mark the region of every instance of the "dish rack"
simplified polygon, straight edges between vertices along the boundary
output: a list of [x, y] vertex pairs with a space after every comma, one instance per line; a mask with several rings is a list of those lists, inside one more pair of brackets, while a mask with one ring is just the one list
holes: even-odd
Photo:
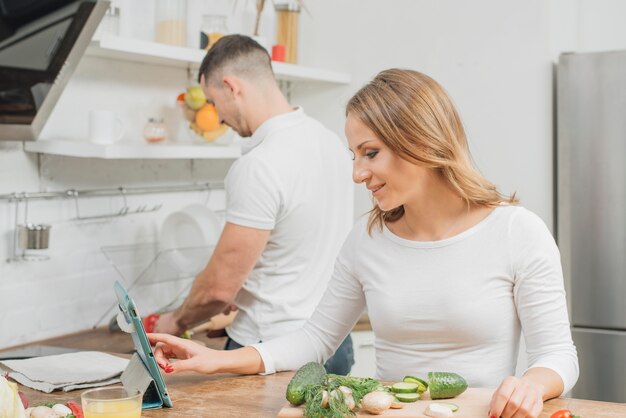
[[[136, 303], [143, 316], [153, 313], [167, 312], [178, 308], [184, 301], [196, 276], [205, 267], [213, 253], [215, 246], [207, 246], [171, 249], [160, 249], [157, 243], [145, 243], [129, 245], [101, 247], [101, 251], [118, 274], [125, 287]], [[99, 318], [93, 327], [101, 326], [108, 317], [112, 323], [117, 312], [114, 292], [111, 284], [111, 305]]]

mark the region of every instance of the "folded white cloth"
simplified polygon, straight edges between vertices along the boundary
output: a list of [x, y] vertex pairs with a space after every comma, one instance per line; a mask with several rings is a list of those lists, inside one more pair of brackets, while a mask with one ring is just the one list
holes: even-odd
[[68, 391], [81, 388], [101, 386], [120, 382], [119, 375], [124, 371], [130, 360], [100, 352], [86, 351], [25, 359], [0, 361], [0, 364], [10, 369], [9, 376], [23, 385], [48, 393], [58, 389]]

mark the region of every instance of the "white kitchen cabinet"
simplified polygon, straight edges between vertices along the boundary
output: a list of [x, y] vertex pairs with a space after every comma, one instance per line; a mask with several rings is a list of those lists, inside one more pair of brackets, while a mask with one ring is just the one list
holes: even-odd
[[[198, 68], [206, 54], [204, 50], [172, 46], [148, 41], [111, 36], [107, 36], [98, 41], [94, 41], [86, 51], [87, 55], [142, 63], [185, 68]], [[337, 84], [348, 84], [352, 81], [350, 74], [346, 73], [308, 67], [292, 64], [277, 62], [272, 62], [273, 69], [276, 77], [279, 81], [296, 82], [330, 83]]]
[[354, 331], [351, 333], [353, 344], [355, 363], [352, 368], [351, 375], [359, 377], [374, 377], [376, 369], [375, 352], [374, 341], [375, 339], [373, 331]]
[[[238, 140], [227, 146], [202, 143], [197, 144], [187, 141], [180, 141], [174, 136], [173, 141], [161, 144], [147, 144], [142, 141], [122, 141], [112, 144], [103, 145], [62, 137], [58, 133], [50, 137], [43, 137], [37, 141], [24, 143], [24, 150], [30, 152], [84, 158], [117, 159], [217, 159], [230, 160], [238, 158], [241, 154], [241, 148]], [[204, 50], [171, 46], [153, 42], [114, 36], [107, 36], [99, 40], [93, 41], [85, 53], [86, 57], [94, 57], [121, 62], [147, 64], [164, 69], [169, 68], [175, 72], [185, 71], [189, 74], [195, 73], [206, 53]], [[277, 79], [289, 93], [292, 83], [318, 83], [334, 85], [343, 85], [351, 83], [350, 74], [277, 62], [272, 62], [273, 68]]]

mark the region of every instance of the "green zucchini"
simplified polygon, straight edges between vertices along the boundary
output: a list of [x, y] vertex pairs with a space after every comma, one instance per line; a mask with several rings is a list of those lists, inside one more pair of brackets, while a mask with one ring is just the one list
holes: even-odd
[[292, 404], [297, 406], [305, 402], [305, 391], [308, 386], [315, 385], [323, 385], [326, 379], [326, 372], [323, 365], [313, 362], [309, 362], [301, 367], [292, 378], [287, 387], [286, 394], [286, 399]]
[[418, 385], [418, 390], [417, 390], [420, 395], [424, 393], [428, 388], [428, 383], [421, 379], [413, 376], [405, 376], [403, 380], [403, 382], [414, 383]]
[[419, 398], [420, 395], [417, 393], [398, 393], [394, 396], [401, 402], [409, 403], [412, 402], [416, 402]]
[[453, 398], [461, 394], [467, 389], [468, 385], [464, 378], [455, 373], [449, 372], [429, 372], [428, 375], [430, 396], [432, 400]]
[[391, 386], [391, 391], [395, 393], [417, 393], [418, 391], [418, 385], [417, 383], [407, 382], [398, 382], [400, 383], [396, 383]]
[[444, 406], [449, 408], [453, 412], [457, 412], [459, 408], [459, 406], [453, 403], [441, 402], [437, 402], [438, 405]]

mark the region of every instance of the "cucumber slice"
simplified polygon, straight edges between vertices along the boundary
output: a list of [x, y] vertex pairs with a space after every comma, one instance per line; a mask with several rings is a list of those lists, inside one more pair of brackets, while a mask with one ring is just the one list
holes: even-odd
[[405, 376], [402, 382], [415, 383], [418, 385], [418, 393], [423, 394], [428, 388], [428, 383], [421, 379], [413, 376]]
[[420, 395], [417, 393], [398, 393], [394, 396], [401, 402], [410, 403], [410, 402], [414, 402], [418, 400]]
[[459, 407], [459, 406], [453, 403], [439, 402], [436, 403], [439, 405], [444, 406], [450, 408], [452, 412], [454, 412], [458, 411]]
[[414, 393], [418, 392], [418, 385], [417, 383], [405, 382], [400, 382], [393, 384], [391, 387], [391, 391], [395, 393]]

